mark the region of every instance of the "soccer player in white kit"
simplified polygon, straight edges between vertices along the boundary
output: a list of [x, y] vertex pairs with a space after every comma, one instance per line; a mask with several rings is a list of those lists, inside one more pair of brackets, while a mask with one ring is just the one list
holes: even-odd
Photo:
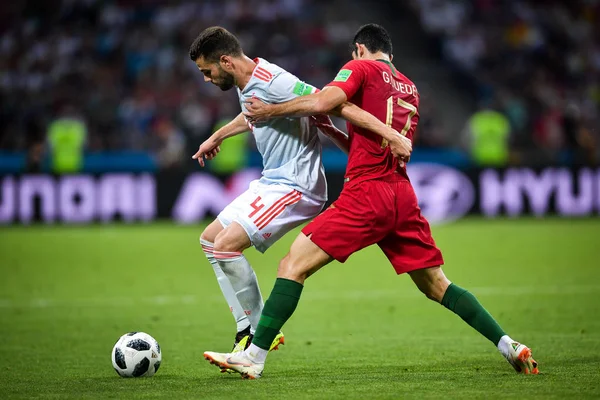
[[[219, 285], [237, 322], [237, 332], [234, 344], [234, 351], [242, 350], [249, 345], [261, 315], [263, 301], [255, 273], [243, 254], [244, 249], [252, 246], [264, 253], [271, 245], [289, 231], [319, 214], [327, 200], [327, 184], [321, 160], [321, 146], [317, 131], [317, 127], [347, 153], [349, 145], [346, 134], [335, 128], [327, 116], [275, 119], [255, 126], [249, 125], [241, 112], [234, 120], [217, 131], [201, 145], [193, 157], [204, 167], [204, 158], [211, 160], [220, 150], [219, 146], [223, 140], [251, 129], [263, 161], [262, 177], [251, 183], [249, 189], [228, 205], [202, 233], [200, 239], [203, 251], [214, 269]], [[268, 103], [281, 103], [303, 95], [314, 93], [317, 89], [274, 64], [259, 58], [253, 60], [245, 56], [236, 37], [222, 27], [211, 27], [204, 30], [191, 45], [189, 55], [203, 74], [205, 81], [213, 83], [224, 91], [236, 87], [243, 113], [247, 98], [254, 97]], [[390, 128], [368, 113], [349, 103], [338, 110], [337, 114], [366, 129], [390, 132]], [[271, 350], [276, 349], [284, 340], [281, 332], [272, 343]]]

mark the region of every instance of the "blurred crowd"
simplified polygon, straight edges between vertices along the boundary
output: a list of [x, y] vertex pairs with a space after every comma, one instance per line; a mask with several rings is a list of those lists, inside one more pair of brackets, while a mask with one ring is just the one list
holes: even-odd
[[536, 149], [551, 160], [561, 162], [564, 157], [576, 157], [578, 162], [595, 162], [600, 135], [600, 0], [518, 0], [513, 1], [497, 0], [414, 0], [414, 5], [419, 12], [423, 29], [438, 38], [443, 55], [462, 78], [462, 84], [476, 92], [480, 110], [494, 110], [508, 119], [510, 132], [509, 138], [514, 154], [527, 154], [528, 149]]
[[[239, 113], [238, 97], [205, 83], [188, 55], [188, 47], [201, 30], [212, 25], [222, 25], [238, 35], [248, 56], [262, 56], [318, 87], [325, 85], [349, 57], [348, 42], [358, 25], [340, 17], [336, 2], [313, 0], [49, 0], [6, 3], [0, 7], [0, 150], [29, 150], [31, 158], [39, 158], [49, 141], [62, 142], [63, 131], [71, 128], [73, 147], [83, 143], [88, 151], [137, 150], [151, 152], [162, 168], [187, 163], [190, 154], [216, 127]], [[512, 150], [520, 150], [523, 158], [531, 148], [548, 155], [548, 162], [556, 162], [566, 154], [593, 162], [599, 140], [600, 68], [600, 0], [514, 0], [412, 0], [424, 30], [439, 42], [442, 54], [456, 72], [461, 86], [475, 93], [479, 109], [467, 123], [461, 144], [468, 148], [494, 126], [496, 140], [506, 140]], [[420, 134], [435, 133], [436, 112], [427, 112], [424, 104]], [[514, 161], [518, 151], [505, 156], [497, 152], [493, 155], [500, 165]], [[436, 145], [457, 146], [456, 133], [446, 131], [446, 138]]]
[[190, 149], [196, 148], [220, 121], [237, 115], [239, 108], [235, 92], [223, 93], [212, 85], [204, 83], [202, 75], [188, 56], [188, 48], [200, 31], [211, 25], [223, 25], [239, 37], [247, 55], [267, 58], [317, 86], [323, 86], [348, 58], [348, 40], [356, 27], [334, 22], [324, 23], [329, 9], [318, 0], [247, 0], [159, 1], [46, 0], [4, 4], [0, 13], [0, 125], [0, 149], [38, 149], [46, 139], [48, 126], [56, 119], [74, 119], [85, 122], [86, 148], [91, 151], [130, 149], [152, 151], [163, 167], [188, 161]]

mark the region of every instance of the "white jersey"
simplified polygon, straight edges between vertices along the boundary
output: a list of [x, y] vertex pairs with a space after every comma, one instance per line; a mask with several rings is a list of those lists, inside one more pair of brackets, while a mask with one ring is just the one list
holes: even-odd
[[[321, 145], [316, 128], [310, 125], [308, 117], [299, 118], [285, 117], [272, 119], [265, 123], [251, 126], [258, 150], [261, 154], [263, 161], [263, 170], [260, 182], [266, 184], [279, 184], [286, 185], [317, 200], [327, 201], [327, 185], [324, 170], [321, 159]], [[237, 89], [242, 111], [246, 111], [244, 103], [248, 98], [255, 97], [266, 103], [279, 103], [291, 100], [299, 96], [314, 93], [316, 89], [278, 66], [258, 57], [254, 60], [257, 64], [252, 76], [243, 90]]]

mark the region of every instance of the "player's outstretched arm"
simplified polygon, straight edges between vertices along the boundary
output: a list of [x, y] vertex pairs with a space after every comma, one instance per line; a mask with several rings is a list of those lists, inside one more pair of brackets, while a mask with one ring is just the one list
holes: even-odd
[[256, 98], [251, 98], [247, 100], [245, 105], [247, 110], [244, 114], [250, 123], [262, 122], [275, 117], [288, 116], [293, 116], [300, 117], [327, 113], [346, 101], [346, 94], [340, 89], [333, 87], [325, 87], [324, 89], [316, 93], [299, 97], [287, 102], [275, 104], [266, 104]]
[[246, 132], [249, 128], [244, 116], [241, 112], [238, 116], [215, 132], [204, 142], [199, 146], [199, 150], [194, 154], [192, 158], [197, 160], [201, 167], [205, 166], [204, 158], [211, 160], [220, 152], [220, 145], [224, 139]]
[[234, 119], [216, 131], [211, 137], [213, 136], [218, 139], [223, 140], [230, 137], [246, 132], [250, 129], [248, 124], [243, 114], [239, 113]]
[[275, 117], [286, 116], [304, 116], [328, 113], [335, 115], [339, 115], [354, 125], [373, 132], [384, 138], [389, 144], [393, 155], [407, 162], [412, 151], [412, 142], [390, 127], [372, 115], [353, 104], [348, 102], [346, 94], [341, 88], [334, 86], [328, 86], [318, 93], [300, 97], [284, 103], [274, 104], [266, 104], [255, 98], [248, 99], [245, 105], [247, 110], [244, 114], [251, 123], [261, 122]]

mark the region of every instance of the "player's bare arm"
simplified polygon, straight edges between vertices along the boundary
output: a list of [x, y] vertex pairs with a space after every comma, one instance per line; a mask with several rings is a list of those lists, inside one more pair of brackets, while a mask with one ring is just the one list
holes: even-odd
[[203, 167], [205, 166], [204, 158], [211, 161], [220, 151], [220, 145], [225, 139], [245, 132], [249, 129], [244, 115], [241, 113], [230, 122], [219, 129], [204, 142], [199, 146], [199, 150], [193, 155], [192, 159], [197, 159], [199, 164]]
[[276, 104], [266, 104], [256, 98], [251, 98], [247, 100], [246, 105], [247, 112], [244, 114], [251, 123], [265, 121], [274, 117], [289, 116], [295, 116], [300, 117], [318, 114], [326, 114], [347, 100], [345, 93], [340, 89], [332, 87], [327, 87], [322, 90], [313, 94], [298, 97], [288, 102]]
[[347, 102], [347, 97], [344, 91], [337, 87], [329, 86], [314, 94], [299, 97], [288, 102], [276, 104], [266, 104], [255, 98], [248, 99], [245, 105], [247, 110], [244, 114], [250, 122], [262, 121], [281, 116], [304, 116], [329, 113], [340, 116], [356, 126], [373, 132], [387, 140], [393, 155], [407, 162], [412, 151], [412, 142], [390, 127], [386, 125], [374, 116], [351, 103]]
[[350, 153], [349, 152], [349, 139], [347, 134], [336, 127], [331, 120], [330, 117], [324, 114], [318, 114], [310, 117], [310, 123], [315, 126], [325, 135], [341, 150], [346, 154]]
[[[352, 103], [346, 101], [337, 107], [334, 111], [340, 116], [355, 125], [368, 130], [377, 134], [387, 141], [393, 155], [404, 162], [408, 162], [412, 151], [412, 144], [411, 140], [402, 135], [394, 129], [384, 124], [379, 119]], [[344, 92], [338, 88], [333, 88], [338, 90]]]

